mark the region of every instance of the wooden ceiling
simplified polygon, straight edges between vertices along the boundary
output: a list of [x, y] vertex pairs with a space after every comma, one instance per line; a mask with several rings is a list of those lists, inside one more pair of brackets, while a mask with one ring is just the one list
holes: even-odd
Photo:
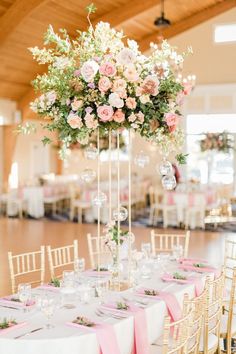
[[[42, 37], [50, 23], [55, 29], [66, 28], [73, 37], [76, 29], [86, 29], [87, 25], [85, 8], [92, 0], [0, 0], [0, 98], [7, 98], [19, 101], [24, 101], [31, 89], [30, 82], [43, 68], [38, 66], [33, 60], [27, 48], [34, 46], [42, 46]], [[153, 23], [160, 13], [160, 0], [94, 0], [97, 10], [92, 19], [94, 24], [102, 19], [118, 29], [123, 29], [126, 35], [137, 40], [142, 50], [148, 50], [150, 42], [157, 40], [158, 32]], [[169, 38], [236, 6], [236, 0], [165, 0], [165, 16], [172, 21], [172, 25], [163, 31], [164, 38]]]

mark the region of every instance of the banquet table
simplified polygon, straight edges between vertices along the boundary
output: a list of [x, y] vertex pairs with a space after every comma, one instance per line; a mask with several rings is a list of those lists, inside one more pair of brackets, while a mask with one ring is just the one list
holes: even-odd
[[[26, 322], [25, 326], [13, 329], [9, 332], [0, 334], [0, 353], [9, 354], [69, 354], [100, 354], [100, 349], [98, 343], [96, 334], [66, 325], [68, 321], [72, 321], [78, 316], [85, 316], [91, 320], [112, 325], [118, 342], [120, 354], [131, 354], [134, 340], [134, 316], [130, 313], [124, 319], [118, 319], [107, 317], [100, 317], [95, 314], [95, 311], [100, 305], [98, 298], [94, 298], [89, 304], [83, 304], [80, 302], [75, 302], [76, 307], [72, 309], [61, 307], [57, 310], [53, 318], [54, 329], [45, 329], [46, 318], [37, 307], [32, 309], [26, 313], [21, 310], [16, 310], [3, 307], [0, 300], [0, 318], [9, 317], [13, 318], [18, 322]], [[159, 338], [162, 334], [164, 323], [164, 318], [167, 313], [166, 305], [164, 301], [146, 297], [148, 303], [144, 308], [147, 326], [148, 343], [150, 344]], [[155, 289], [161, 291], [167, 291], [175, 296], [180, 306], [182, 306], [184, 294], [188, 293], [191, 298], [194, 297], [195, 291], [194, 284], [180, 284], [172, 282], [165, 282], [161, 280], [161, 270], [157, 267], [153, 272], [150, 279], [143, 280], [139, 286]], [[109, 291], [106, 295], [105, 301], [116, 301], [121, 299], [121, 296], [129, 297], [133, 302], [134, 289], [130, 289], [122, 292]], [[186, 272], [187, 275], [196, 276], [204, 286], [206, 275], [214, 277], [214, 273], [200, 273]], [[165, 269], [172, 273], [178, 269], [178, 264], [174, 261], [170, 261]], [[34, 296], [39, 296], [44, 292], [49, 290], [39, 288], [32, 289]], [[27, 333], [37, 328], [43, 328], [35, 332], [17, 339], [13, 338], [22, 334]], [[58, 289], [58, 297], [60, 293]]]

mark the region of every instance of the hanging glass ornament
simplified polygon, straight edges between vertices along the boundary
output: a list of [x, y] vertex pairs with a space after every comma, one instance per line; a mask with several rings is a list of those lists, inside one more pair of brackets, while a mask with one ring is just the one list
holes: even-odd
[[173, 173], [173, 170], [172, 165], [169, 161], [165, 160], [163, 160], [161, 164], [156, 166], [156, 170], [163, 176], [168, 175]]
[[148, 155], [147, 155], [142, 151], [141, 151], [135, 156], [134, 161], [135, 165], [139, 166], [139, 167], [143, 168], [147, 165], [149, 164], [150, 159]]
[[176, 186], [176, 179], [174, 175], [170, 174], [165, 176], [162, 179], [162, 185], [164, 189], [169, 190], [173, 190]]
[[103, 206], [107, 201], [107, 195], [104, 193], [100, 191], [100, 192], [95, 195], [92, 200], [92, 204], [95, 206], [99, 207], [99, 208]]
[[96, 176], [96, 171], [95, 171], [91, 169], [87, 168], [81, 172], [80, 177], [84, 182], [89, 183], [93, 182], [95, 180]]
[[118, 208], [120, 209], [114, 209], [112, 214], [115, 221], [122, 221], [126, 220], [128, 216], [128, 212], [126, 208], [122, 207]]
[[89, 146], [85, 148], [84, 153], [85, 157], [90, 160], [95, 160], [97, 158], [98, 154], [98, 149], [91, 144]]

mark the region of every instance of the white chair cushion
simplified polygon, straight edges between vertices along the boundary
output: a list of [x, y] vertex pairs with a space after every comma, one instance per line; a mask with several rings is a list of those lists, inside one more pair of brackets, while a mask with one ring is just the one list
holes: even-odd
[[[217, 336], [211, 333], [210, 335], [209, 333], [208, 344], [208, 350], [210, 350], [216, 346], [217, 346], [218, 342], [218, 340]], [[200, 342], [199, 351], [202, 352], [204, 351], [204, 340], [203, 335], [200, 340]]]
[[[228, 315], [223, 315], [221, 320], [221, 324], [220, 333], [223, 334], [227, 333], [227, 325]], [[236, 317], [233, 316], [232, 322], [231, 333], [236, 333]]]

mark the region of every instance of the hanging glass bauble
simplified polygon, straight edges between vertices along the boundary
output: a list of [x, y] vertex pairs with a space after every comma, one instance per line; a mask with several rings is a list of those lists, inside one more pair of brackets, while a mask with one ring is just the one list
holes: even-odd
[[81, 172], [80, 177], [84, 182], [89, 183], [93, 182], [95, 180], [96, 176], [96, 171], [95, 171], [91, 169], [87, 168]]
[[164, 176], [174, 173], [173, 172], [172, 164], [168, 161], [166, 160], [162, 160], [164, 161], [159, 165], [156, 166], [157, 171], [160, 172], [161, 175]]
[[149, 156], [147, 155], [142, 151], [141, 151], [135, 156], [134, 161], [134, 163], [138, 166], [142, 168], [144, 168], [147, 164], [148, 166], [148, 164], [150, 160]]
[[169, 190], [173, 190], [176, 186], [176, 179], [174, 175], [170, 174], [165, 176], [162, 179], [162, 185], [164, 189]]
[[85, 157], [90, 160], [95, 160], [97, 158], [98, 154], [98, 149], [92, 145], [89, 145], [86, 149], [85, 147], [84, 153]]
[[99, 207], [99, 208], [103, 206], [107, 201], [107, 195], [104, 193], [100, 191], [100, 192], [95, 195], [92, 200], [92, 204], [95, 206]]
[[118, 210], [118, 208], [114, 210], [112, 214], [115, 221], [122, 221], [126, 220], [128, 216], [128, 212], [126, 208], [122, 207], [121, 206]]

